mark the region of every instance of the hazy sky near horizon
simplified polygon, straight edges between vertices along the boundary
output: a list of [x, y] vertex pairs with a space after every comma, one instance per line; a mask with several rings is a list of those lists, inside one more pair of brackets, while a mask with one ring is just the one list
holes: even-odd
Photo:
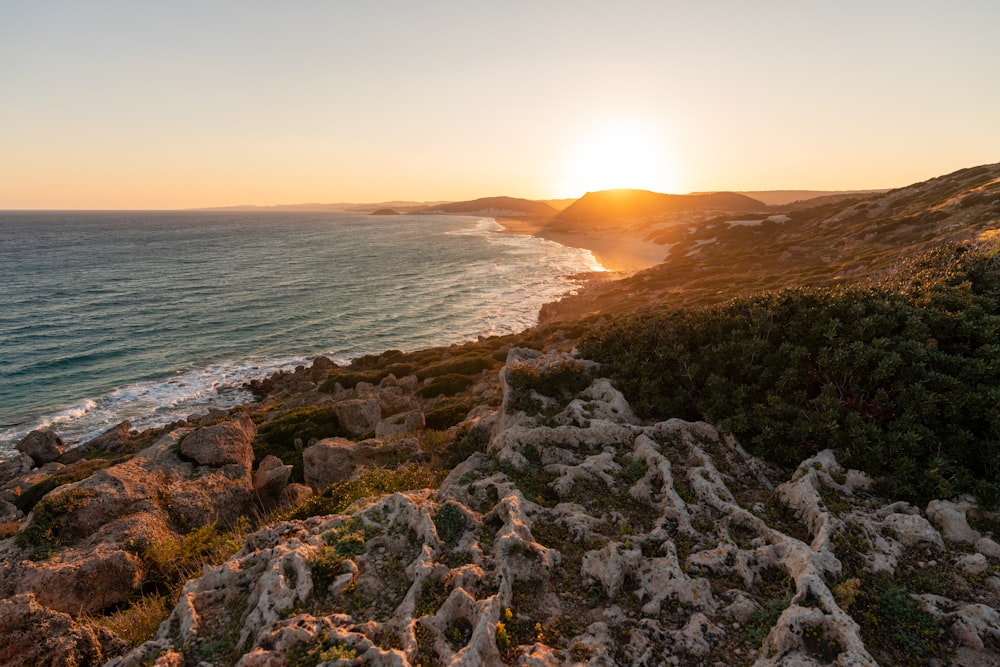
[[837, 2], [647, 1], [411, 1], [117, 0], [0, 0], [0, 208], [173, 208], [243, 204], [461, 199], [504, 194], [536, 198], [580, 196], [585, 190], [628, 185], [666, 192], [786, 189], [862, 189], [900, 186], [961, 168], [1000, 160], [1000, 4], [994, 0]]

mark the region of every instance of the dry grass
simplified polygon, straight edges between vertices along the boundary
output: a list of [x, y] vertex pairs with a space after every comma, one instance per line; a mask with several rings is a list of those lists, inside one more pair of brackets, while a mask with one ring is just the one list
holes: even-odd
[[167, 619], [180, 588], [175, 593], [145, 596], [125, 608], [104, 616], [88, 617], [81, 620], [106, 628], [132, 646], [137, 646], [154, 637], [161, 623]]
[[0, 522], [0, 540], [12, 537], [17, 533], [21, 525], [21, 521], [15, 520], [14, 521]]

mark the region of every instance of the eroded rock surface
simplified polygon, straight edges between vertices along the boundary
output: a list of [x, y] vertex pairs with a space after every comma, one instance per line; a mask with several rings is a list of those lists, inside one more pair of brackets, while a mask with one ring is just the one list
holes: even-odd
[[[865, 475], [842, 468], [829, 450], [803, 462], [790, 478], [766, 466], [709, 425], [676, 420], [642, 425], [608, 381], [597, 379], [580, 392], [543, 391], [546, 368], [559, 368], [567, 359], [514, 350], [502, 375], [504, 403], [488, 448], [455, 468], [437, 491], [403, 492], [359, 502], [346, 514], [274, 524], [251, 535], [235, 558], [187, 583], [177, 605], [155, 639], [109, 664], [120, 667], [144, 664], [236, 664], [242, 667], [289, 664], [445, 665], [873, 665], [895, 647], [918, 644], [923, 664], [999, 664], [998, 563], [987, 528], [997, 519], [967, 504], [926, 511], [871, 496]], [[510, 376], [519, 368], [541, 381], [517, 398]], [[954, 513], [982, 526], [964, 531]], [[959, 527], [943, 535], [931, 520]], [[514, 408], [533, 405], [536, 415]]]

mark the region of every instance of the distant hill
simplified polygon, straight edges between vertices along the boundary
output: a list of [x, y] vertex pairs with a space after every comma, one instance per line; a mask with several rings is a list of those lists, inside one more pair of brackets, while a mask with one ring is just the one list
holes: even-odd
[[689, 305], [718, 303], [740, 295], [792, 286], [817, 286], [882, 274], [905, 261], [908, 257], [941, 244], [1000, 235], [1000, 163], [966, 169], [887, 192], [841, 199], [837, 198], [809, 207], [777, 213], [728, 213], [701, 219], [691, 215], [682, 223], [648, 228], [646, 238], [665, 246], [667, 261], [623, 280], [596, 285], [543, 310], [543, 321], [572, 319], [596, 312], [619, 313], [665, 305]]
[[494, 217], [510, 217], [540, 220], [547, 220], [556, 214], [558, 210], [543, 202], [505, 196], [498, 196], [425, 207], [412, 212], [426, 214], [456, 214], [479, 215]]
[[656, 223], [674, 219], [678, 214], [713, 212], [753, 212], [768, 211], [768, 206], [759, 201], [737, 193], [722, 193], [679, 195], [664, 194], [643, 190], [618, 189], [588, 193], [559, 213], [545, 226], [548, 230], [566, 232], [589, 230], [612, 231], [624, 227], [639, 229]]
[[887, 190], [857, 190], [835, 191], [801, 190], [738, 191], [738, 194], [742, 194], [758, 200], [770, 206], [783, 206], [797, 204], [821, 198], [844, 198], [881, 193]]

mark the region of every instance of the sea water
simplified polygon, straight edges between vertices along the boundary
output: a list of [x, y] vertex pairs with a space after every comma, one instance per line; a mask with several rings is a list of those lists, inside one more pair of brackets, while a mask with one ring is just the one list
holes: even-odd
[[590, 252], [523, 235], [508, 234], [492, 219], [461, 216], [377, 216], [343, 213], [212, 212], [0, 212], [0, 459], [30, 430], [49, 427], [68, 441], [83, 441], [128, 418], [137, 429], [162, 424], [216, 407], [226, 408], [251, 399], [240, 387], [249, 379], [304, 363], [321, 353], [341, 362], [364, 353], [452, 344], [484, 335], [513, 333], [535, 324], [540, 305], [578, 287], [579, 273], [601, 269]]

